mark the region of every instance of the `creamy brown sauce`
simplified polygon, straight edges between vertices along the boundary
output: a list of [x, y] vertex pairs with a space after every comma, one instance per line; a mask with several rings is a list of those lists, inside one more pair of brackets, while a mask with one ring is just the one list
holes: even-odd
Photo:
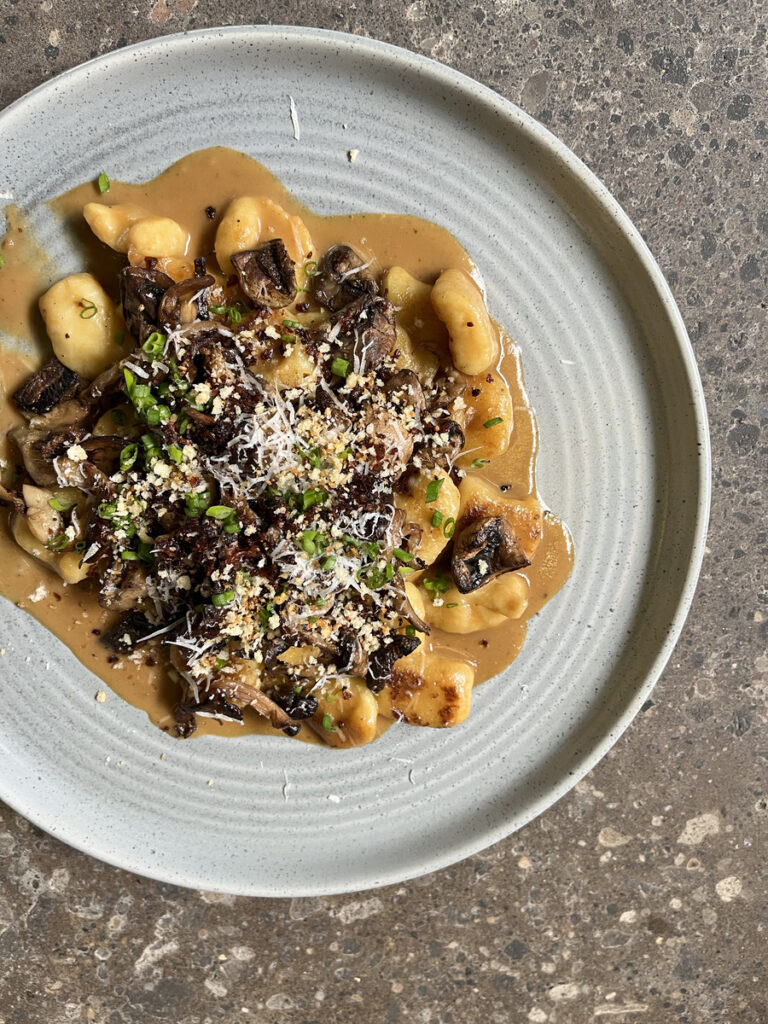
[[[125, 261], [96, 240], [81, 217], [84, 203], [102, 198], [112, 203], [131, 203], [180, 222], [191, 234], [190, 252], [214, 260], [213, 245], [217, 222], [205, 212], [211, 206], [220, 214], [232, 198], [242, 195], [266, 195], [304, 220], [321, 253], [339, 242], [352, 246], [367, 259], [375, 257], [373, 271], [398, 264], [420, 279], [431, 283], [447, 266], [473, 271], [472, 259], [447, 230], [418, 218], [384, 213], [321, 217], [302, 205], [264, 166], [242, 154], [223, 148], [213, 148], [188, 155], [151, 182], [134, 185], [112, 181], [108, 195], [101, 198], [94, 183], [83, 184], [50, 203], [76, 235], [84, 253], [83, 263], [117, 299], [116, 274]], [[165, 673], [163, 654], [150, 644], [118, 661], [97, 640], [117, 617], [98, 606], [95, 587], [88, 583], [68, 587], [54, 573], [20, 549], [10, 535], [7, 514], [3, 512], [0, 548], [3, 570], [0, 593], [39, 620], [120, 697], [143, 709], [157, 725], [170, 729], [178, 690]], [[519, 654], [525, 639], [528, 620], [562, 587], [571, 572], [573, 556], [570, 535], [556, 515], [544, 515], [543, 536], [530, 567], [524, 572], [531, 589], [525, 617], [463, 636], [433, 629], [428, 643], [436, 650], [466, 659], [476, 667], [476, 683], [498, 674]], [[44, 335], [36, 301], [54, 277], [17, 211], [9, 210], [7, 235], [0, 246], [6, 265], [0, 271], [0, 335], [37, 339]], [[504, 347], [499, 369], [510, 387], [514, 408], [514, 429], [509, 451], [489, 464], [482, 475], [505, 488], [508, 497], [522, 498], [536, 493], [535, 463], [538, 440], [536, 422], [525, 388], [519, 351], [501, 331]], [[5, 432], [20, 419], [8, 398], [35, 367], [35, 360], [4, 347], [0, 352], [0, 457], [9, 462]], [[274, 729], [249, 708], [243, 726], [198, 717], [198, 734], [241, 735], [245, 732], [275, 735]], [[299, 737], [310, 742], [323, 742], [306, 726]], [[381, 732], [390, 724], [380, 717]]]

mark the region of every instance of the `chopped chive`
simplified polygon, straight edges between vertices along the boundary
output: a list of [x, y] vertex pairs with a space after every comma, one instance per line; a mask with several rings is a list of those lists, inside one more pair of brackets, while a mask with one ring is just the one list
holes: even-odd
[[111, 183], [109, 178], [105, 172], [101, 172], [98, 176], [97, 181], [98, 188], [100, 193], [103, 194], [109, 191]]
[[243, 319], [243, 315], [240, 310], [234, 306], [230, 306], [228, 310], [228, 315], [229, 319], [232, 324], [237, 324], [241, 323]]
[[447, 609], [458, 607], [458, 602], [449, 602], [443, 606]]
[[185, 497], [185, 510], [187, 517], [194, 518], [201, 516], [207, 509], [210, 499], [210, 494], [206, 491], [202, 493], [188, 493]]
[[120, 453], [120, 469], [123, 471], [128, 471], [134, 464], [138, 456], [138, 444], [132, 443], [123, 448]]
[[46, 544], [46, 546], [49, 550], [56, 551], [61, 551], [69, 544], [70, 539], [66, 532], [61, 532], [52, 537]]
[[336, 357], [332, 360], [331, 367], [332, 374], [345, 378], [348, 376], [350, 365], [349, 361], [340, 357]]
[[117, 511], [117, 506], [115, 502], [102, 502], [97, 508], [97, 514], [104, 519], [112, 519]]
[[327, 497], [327, 493], [321, 489], [311, 488], [302, 494], [302, 509], [304, 512], [315, 505], [323, 503]]
[[79, 315], [81, 319], [88, 320], [93, 318], [97, 314], [98, 310], [96, 304], [91, 301], [81, 297], [80, 304], [82, 307], [81, 311]]
[[334, 555], [330, 555], [324, 558], [320, 564], [322, 570], [331, 570], [335, 565], [338, 557]]
[[428, 482], [426, 489], [426, 503], [432, 503], [437, 501], [440, 491], [444, 481], [444, 478], [439, 478]]
[[154, 360], [162, 355], [164, 351], [166, 343], [166, 337], [162, 333], [155, 331], [150, 334], [142, 345], [142, 350], [151, 357], [149, 358]]
[[122, 560], [127, 561], [139, 561], [139, 556], [138, 552], [131, 550], [126, 550], [121, 553]]
[[217, 657], [215, 660], [215, 669], [219, 670], [225, 667], [228, 663], [228, 659], [224, 658]]
[[416, 628], [412, 625], [408, 625], [405, 629], [406, 635], [410, 637], [416, 637]]
[[211, 505], [205, 512], [206, 516], [219, 520], [225, 520], [230, 518], [235, 515], [235, 509], [225, 505]]
[[454, 517], [449, 517], [446, 521], [443, 529], [443, 533], [445, 537], [450, 539], [454, 535], [456, 525]]
[[241, 522], [234, 517], [225, 523], [224, 530], [226, 533], [231, 535], [239, 533], [242, 528]]
[[318, 265], [316, 261], [307, 261], [303, 267], [304, 272], [307, 277], [313, 277], [317, 275], [318, 271]]
[[48, 504], [53, 509], [60, 512], [65, 512], [74, 507], [76, 503], [73, 499], [55, 497], [48, 500]]
[[5, 260], [1, 253], [0, 255], [0, 269], [2, 269], [5, 265]]
[[167, 447], [168, 455], [169, 457], [174, 464], [178, 465], [182, 462], [183, 454], [182, 449], [172, 443]]
[[405, 576], [413, 574], [416, 570], [412, 567], [402, 565], [404, 566], [399, 566], [399, 572], [401, 576]]
[[282, 326], [294, 329], [301, 329], [301, 324], [295, 320], [287, 319], [282, 320]]
[[221, 593], [213, 594], [211, 599], [212, 603], [215, 607], [222, 607], [232, 602], [235, 597], [235, 590], [228, 590]]
[[414, 556], [410, 553], [400, 548], [394, 548], [393, 553], [394, 557], [400, 561], [408, 564], [412, 562]]
[[444, 514], [440, 511], [436, 509], [433, 512], [431, 521], [431, 525], [436, 528], [440, 526], [444, 518]]
[[477, 469], [481, 468], [489, 462], [489, 460], [481, 458], [474, 458], [471, 463], [471, 468]]
[[488, 429], [503, 422], [503, 417], [499, 416], [496, 416], [484, 422], [483, 425], [485, 429]]
[[210, 312], [219, 315], [226, 313], [227, 307], [224, 305], [217, 305], [209, 304], [208, 308]]
[[333, 721], [332, 717], [329, 713], [325, 713], [322, 718], [322, 725], [324, 730], [331, 732], [336, 731], [336, 727]]
[[75, 545], [75, 551], [79, 553], [85, 552], [87, 546], [85, 540], [79, 540]]

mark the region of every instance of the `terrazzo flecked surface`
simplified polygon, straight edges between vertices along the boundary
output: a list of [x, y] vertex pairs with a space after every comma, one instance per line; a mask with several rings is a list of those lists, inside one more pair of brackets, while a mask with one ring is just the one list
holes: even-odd
[[555, 807], [507, 841], [449, 870], [375, 893], [287, 902], [205, 895], [156, 884], [106, 867], [57, 843], [5, 809], [0, 809], [0, 1022], [173, 1020], [183, 1024], [214, 1022], [418, 1021], [422, 1024], [612, 1021], [765, 1022], [768, 1018], [764, 954], [767, 876], [762, 849], [768, 825], [765, 728], [768, 663], [765, 504], [767, 406], [764, 344], [768, 221], [765, 211], [766, 11], [744, 1], [669, 7], [666, 3], [524, 4], [294, 5], [227, 3], [159, 0], [112, 11], [92, 1], [4, 2], [0, 10], [0, 103], [6, 104], [48, 77], [93, 55], [157, 34], [227, 22], [293, 22], [368, 34], [433, 56], [490, 85], [546, 123], [604, 180], [642, 231], [670, 281], [694, 342], [709, 405], [715, 471], [711, 533], [698, 595], [679, 646], [646, 708], [604, 762]]

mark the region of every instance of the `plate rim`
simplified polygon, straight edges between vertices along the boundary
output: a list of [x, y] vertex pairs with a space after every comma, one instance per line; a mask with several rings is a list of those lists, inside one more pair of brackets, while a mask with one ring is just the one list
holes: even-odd
[[386, 41], [312, 26], [237, 24], [155, 36], [89, 59], [34, 87], [0, 111], [0, 130], [33, 97], [58, 90], [70, 77], [141, 52], [179, 47], [210, 38], [286, 39], [294, 37], [355, 50], [355, 55], [368, 55], [374, 60], [388, 57], [390, 62], [430, 76], [432, 80], [468, 94], [548, 154], [587, 190], [637, 258], [658, 299], [681, 356], [699, 451], [695, 524], [690, 532], [691, 550], [674, 613], [643, 682], [603, 734], [572, 762], [560, 780], [529, 800], [515, 820], [475, 829], [468, 839], [412, 859], [404, 872], [401, 865], [367, 880], [362, 890], [358, 884], [328, 889], [321, 884], [268, 887], [215, 884], [168, 866], [161, 872], [131, 864], [129, 847], [122, 856], [67, 837], [62, 827], [47, 822], [7, 792], [0, 778], [0, 799], [23, 817], [73, 848], [114, 866], [165, 883], [225, 893], [280, 898], [321, 896], [364, 891], [407, 881], [448, 867], [508, 837], [553, 806], [604, 757], [630, 725], [658, 681], [680, 637], [693, 602], [703, 560], [711, 506], [712, 458], [706, 402], [694, 351], [681, 313], [667, 282], [647, 243], [622, 206], [596, 174], [554, 133], [506, 97], [468, 75], [434, 59]]

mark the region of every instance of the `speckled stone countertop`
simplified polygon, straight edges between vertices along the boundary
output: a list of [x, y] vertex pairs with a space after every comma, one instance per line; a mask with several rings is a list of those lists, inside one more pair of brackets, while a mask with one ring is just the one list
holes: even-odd
[[696, 349], [709, 407], [715, 470], [710, 537], [698, 594], [679, 646], [644, 711], [605, 760], [560, 803], [510, 839], [452, 868], [404, 885], [354, 896], [286, 901], [235, 898], [175, 889], [115, 870], [67, 848], [0, 805], [0, 1023], [127, 1022], [365, 1022], [582, 1024], [589, 1021], [765, 1024], [768, 1019], [766, 832], [768, 828], [768, 710], [768, 527], [766, 511], [768, 409], [766, 141], [768, 137], [768, 10], [753, 1], [590, 0], [372, 3], [143, 0], [112, 6], [92, 0], [0, 0], [0, 106], [87, 58], [154, 35], [224, 23], [298, 23], [370, 35], [433, 56], [486, 83], [546, 123], [605, 181], [643, 233], [672, 286]]

